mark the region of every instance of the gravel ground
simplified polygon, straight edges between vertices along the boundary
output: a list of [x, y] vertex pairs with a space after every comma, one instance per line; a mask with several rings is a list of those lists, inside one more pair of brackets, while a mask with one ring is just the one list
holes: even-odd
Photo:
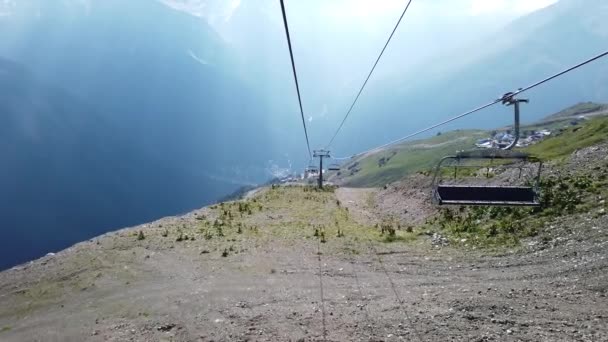
[[[370, 341], [608, 341], [607, 259], [608, 219], [577, 217], [568, 222], [576, 233], [568, 235], [556, 232], [559, 237], [547, 244], [529, 240], [527, 250], [499, 256], [466, 253], [448, 248], [432, 248], [426, 243], [408, 245], [346, 240], [321, 244], [316, 239], [253, 247], [243, 252], [223, 258], [216, 252], [199, 254], [196, 240], [187, 248], [152, 251], [143, 247], [126, 248], [112, 259], [116, 249], [104, 250], [108, 237], [78, 245], [68, 250], [0, 274], [0, 340], [5, 341], [268, 341]], [[96, 284], [89, 286], [86, 280], [74, 290], [65, 282], [90, 275]], [[77, 268], [73, 260], [84, 261]]]

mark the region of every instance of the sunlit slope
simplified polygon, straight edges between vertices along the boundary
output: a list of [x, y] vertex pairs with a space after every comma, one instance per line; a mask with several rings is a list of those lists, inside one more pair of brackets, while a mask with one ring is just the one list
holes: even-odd
[[[344, 185], [358, 187], [378, 187], [401, 179], [410, 174], [420, 171], [429, 171], [443, 156], [452, 155], [459, 150], [469, 150], [474, 148], [476, 140], [489, 137], [492, 131], [476, 130], [459, 130], [449, 132], [430, 138], [409, 142], [354, 158], [343, 165], [339, 173], [330, 173], [327, 179]], [[551, 159], [564, 157], [579, 149], [600, 143], [608, 139], [608, 120], [602, 104], [579, 104], [553, 115], [549, 116], [543, 121], [529, 125], [522, 126], [522, 131], [533, 130], [550, 129], [553, 133], [550, 137], [535, 145], [529, 147], [524, 150], [544, 159]], [[581, 113], [581, 109], [589, 119], [573, 126], [570, 121]], [[597, 111], [587, 111], [588, 107], [598, 109]]]
[[456, 151], [471, 148], [476, 140], [487, 136], [487, 132], [479, 130], [460, 130], [442, 134], [431, 138], [409, 142], [374, 153], [364, 155], [356, 158], [342, 166], [342, 170], [339, 175], [330, 175], [329, 180], [335, 179], [349, 186], [355, 186], [368, 187], [381, 186], [400, 179], [415, 172], [429, 169], [439, 161], [443, 156], [455, 153]]
[[537, 144], [524, 149], [528, 152], [546, 160], [563, 158], [569, 155], [579, 149], [599, 144], [608, 140], [608, 117], [604, 116], [590, 120], [581, 125], [571, 127], [558, 134], [543, 141]]

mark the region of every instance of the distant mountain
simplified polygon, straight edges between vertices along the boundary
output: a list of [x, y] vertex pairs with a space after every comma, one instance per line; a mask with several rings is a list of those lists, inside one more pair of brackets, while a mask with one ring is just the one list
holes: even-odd
[[107, 231], [200, 207], [229, 193], [244, 183], [263, 182], [265, 162], [276, 156], [276, 147], [267, 131], [265, 116], [268, 107], [254, 89], [241, 80], [232, 70], [235, 63], [233, 53], [204, 21], [155, 1], [142, 0], [64, 1], [25, 0], [0, 2], [0, 163], [0, 215], [4, 234], [0, 247], [0, 269]]
[[[2, 233], [0, 269], [37, 256], [44, 252], [67, 244], [77, 239], [86, 239], [92, 232], [99, 233], [101, 227], [110, 228], [115, 222], [116, 208], [126, 208], [127, 198], [115, 191], [121, 175], [113, 171], [112, 162], [112, 151], [115, 147], [106, 123], [97, 116], [94, 109], [68, 93], [57, 88], [46, 86], [34, 80], [24, 67], [0, 58], [0, 156], [2, 164], [0, 171], [0, 215], [2, 219]], [[127, 215], [121, 222], [134, 222]]]
[[600, 113], [608, 112], [608, 104], [603, 104], [591, 102], [586, 102], [582, 103], [579, 103], [573, 106], [567, 108], [554, 114], [547, 116], [542, 120], [545, 121], [575, 117], [589, 115], [594, 115]]
[[[143, 134], [149, 139], [163, 140], [159, 147], [168, 153], [185, 139], [197, 135], [196, 140], [203, 138], [206, 144], [222, 138], [218, 125], [230, 121], [230, 128], [238, 128], [239, 121], [221, 120], [214, 114], [231, 115], [240, 114], [247, 103], [241, 105], [230, 100], [230, 94], [243, 94], [247, 92], [229, 73], [230, 54], [216, 35], [202, 20], [171, 9], [155, 1], [134, 0], [127, 2], [114, 0], [85, 2], [77, 1], [52, 2], [36, 0], [21, 1], [13, 14], [0, 22], [0, 55], [24, 64], [40, 79], [70, 90], [85, 100], [98, 105], [102, 112], [136, 137]], [[142, 139], [133, 139], [138, 143]]]
[[[391, 140], [448, 117], [456, 115], [500, 97], [504, 93], [533, 83], [606, 50], [608, 38], [608, 21], [602, 19], [608, 16], [608, 3], [601, 0], [562, 0], [553, 5], [516, 20], [491, 38], [472, 45], [464, 46], [450, 55], [442, 56], [419, 67], [416, 73], [405, 75], [395, 75], [392, 79], [376, 82], [367, 89], [358, 106], [356, 114], [351, 117], [338, 148], [352, 152]], [[587, 101], [608, 102], [608, 58], [604, 58], [523, 95], [531, 99], [531, 103], [522, 108], [523, 121], [531, 122], [576, 102]], [[459, 121], [442, 130], [461, 127], [487, 128], [512, 122], [512, 110], [497, 106]], [[351, 141], [346, 136], [361, 131], [371, 132], [368, 136]], [[373, 116], [373, 125], [369, 124], [369, 116]]]

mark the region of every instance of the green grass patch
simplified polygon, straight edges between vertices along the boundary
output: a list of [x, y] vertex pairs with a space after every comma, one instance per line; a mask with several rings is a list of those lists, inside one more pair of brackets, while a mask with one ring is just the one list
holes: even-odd
[[[481, 130], [458, 130], [445, 133], [431, 138], [403, 143], [370, 155], [365, 155], [350, 161], [342, 166], [339, 177], [347, 186], [364, 187], [379, 187], [401, 179], [408, 175], [430, 169], [444, 156], [453, 155], [456, 151], [473, 149], [477, 139], [489, 137], [489, 132]], [[555, 133], [539, 143], [523, 149], [523, 150], [546, 160], [561, 158], [569, 155], [578, 149], [594, 145], [608, 140], [608, 117], [597, 117], [588, 121], [581, 121], [579, 125], [564, 129], [564, 124], [569, 124], [569, 118], [576, 118], [571, 115], [582, 114], [608, 109], [606, 105], [591, 103], [582, 103], [567, 109], [538, 123], [532, 125], [522, 126], [522, 130], [531, 130], [550, 129]]]
[[[321, 190], [314, 187], [290, 186], [272, 188], [255, 198], [258, 204], [262, 205], [264, 209], [251, 215], [235, 217], [230, 224], [237, 233], [240, 226], [247, 227], [254, 225], [260, 226], [259, 233], [256, 237], [261, 242], [273, 244], [278, 243], [298, 243], [298, 241], [313, 241], [317, 239], [324, 244], [325, 253], [341, 253], [345, 245], [351, 245], [363, 242], [381, 242], [386, 240], [386, 234], [381, 234], [380, 230], [371, 226], [363, 225], [354, 220], [349, 210], [336, 199], [335, 188], [331, 187]], [[414, 240], [416, 235], [399, 231], [391, 242], [408, 242]], [[247, 229], [243, 228], [242, 232], [246, 233]], [[222, 210], [227, 210], [227, 206]]]
[[410, 174], [421, 171], [427, 170], [435, 166], [442, 157], [454, 154], [457, 150], [470, 149], [478, 139], [487, 136], [487, 132], [476, 130], [450, 132], [428, 139], [410, 142], [396, 146], [390, 149], [354, 160], [344, 166], [342, 171], [343, 177], [348, 186], [371, 187], [378, 187], [401, 179]]
[[524, 149], [523, 150], [545, 160], [556, 159], [561, 159], [570, 155], [575, 151], [579, 149], [595, 145], [603, 142], [608, 141], [608, 117], [599, 117], [578, 126], [571, 127], [544, 140], [537, 144]]
[[13, 328], [10, 326], [4, 326], [4, 327], [0, 329], [0, 332], [6, 332], [11, 330]]

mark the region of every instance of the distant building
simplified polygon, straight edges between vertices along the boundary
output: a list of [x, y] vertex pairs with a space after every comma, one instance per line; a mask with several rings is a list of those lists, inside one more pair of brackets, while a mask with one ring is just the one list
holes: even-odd
[[[515, 140], [515, 136], [510, 133], [512, 131], [501, 132], [497, 132], [493, 131], [491, 137], [477, 140], [475, 144], [476, 148], [504, 148], [510, 145]], [[518, 147], [525, 147], [533, 144], [541, 140], [547, 136], [551, 135], [551, 131], [545, 129], [538, 132], [534, 131], [525, 131], [518, 141], [516, 145]]]

